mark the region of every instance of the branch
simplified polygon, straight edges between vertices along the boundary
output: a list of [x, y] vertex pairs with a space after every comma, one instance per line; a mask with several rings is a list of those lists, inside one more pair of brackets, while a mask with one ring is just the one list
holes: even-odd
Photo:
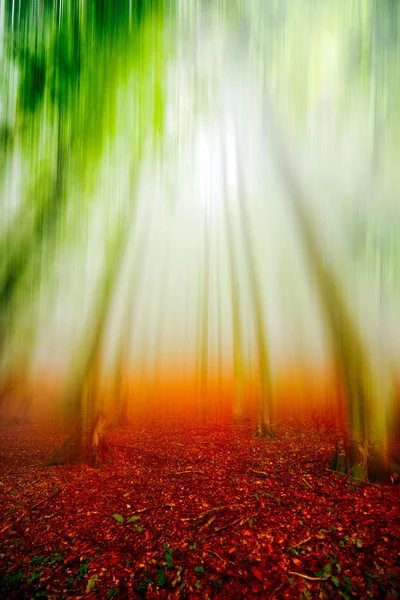
[[216, 557], [220, 560], [224, 562], [228, 562], [232, 565], [235, 566], [235, 564], [233, 561], [225, 559], [215, 552], [211, 550], [207, 549], [206, 552], [210, 554], [215, 556]]
[[304, 544], [310, 540], [311, 540], [311, 536], [309, 536], [298, 543], [294, 545], [291, 545], [290, 548], [296, 548]]
[[199, 474], [203, 475], [206, 474], [202, 471], [198, 470], [184, 470], [186, 471], [176, 472], [171, 474], [171, 476], [176, 477], [183, 475], [192, 474]]
[[301, 479], [307, 487], [311, 490], [313, 490], [312, 486], [303, 478], [301, 478]]
[[269, 477], [269, 474], [263, 471], [256, 470], [250, 469], [249, 469], [251, 472], [259, 476], [264, 477]]
[[244, 522], [247, 518], [248, 517], [242, 517], [226, 525], [216, 528], [214, 528], [214, 532], [219, 532], [237, 524], [240, 523]]
[[182, 521], [196, 521], [199, 523], [204, 520], [222, 511], [227, 509], [236, 510], [243, 507], [240, 505], [235, 504], [231, 505], [227, 505], [217, 506], [210, 509], [199, 514], [197, 517], [181, 518]]
[[316, 577], [310, 576], [297, 572], [292, 571], [288, 571], [289, 574], [298, 576], [306, 580], [313, 581], [326, 581], [330, 576], [330, 574], [325, 575], [321, 577]]
[[152, 506], [136, 510], [135, 509], [135, 513], [143, 513], [148, 511], [155, 510], [161, 508], [173, 508], [176, 506], [173, 504], [162, 504], [164, 505], [160, 505]]

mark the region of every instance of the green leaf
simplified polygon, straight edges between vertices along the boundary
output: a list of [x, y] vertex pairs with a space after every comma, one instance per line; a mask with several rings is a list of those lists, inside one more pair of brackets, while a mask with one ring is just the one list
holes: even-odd
[[107, 589], [107, 597], [108, 599], [112, 598], [118, 594], [119, 592], [118, 588], [109, 588], [111, 589]]
[[124, 521], [124, 517], [122, 515], [118, 514], [113, 514], [112, 516], [118, 523], [122, 524]]
[[143, 530], [140, 525], [135, 524], [134, 526], [137, 532], [141, 533]]
[[196, 549], [196, 544], [189, 546], [189, 549], [192, 550]]
[[362, 548], [363, 547], [362, 544], [361, 540], [358, 537], [356, 541], [356, 545], [358, 548]]
[[325, 575], [327, 575], [331, 573], [331, 566], [327, 564], [327, 565], [324, 566], [323, 571]]
[[165, 557], [168, 568], [172, 568], [173, 566], [173, 561], [170, 554], [166, 553]]
[[203, 567], [201, 566], [197, 566], [199, 567], [195, 567], [194, 570], [195, 572], [200, 573], [204, 573], [205, 571]]
[[338, 578], [332, 575], [331, 578], [331, 580], [336, 587], [339, 587], [340, 586], [340, 582]]
[[98, 579], [98, 577], [97, 575], [93, 575], [89, 580], [87, 584], [86, 591], [86, 593], [88, 593], [94, 588], [95, 584]]
[[164, 570], [159, 570], [158, 573], [158, 583], [161, 588], [166, 583], [167, 579], [166, 574]]
[[138, 516], [132, 516], [127, 519], [127, 523], [130, 523], [140, 520], [140, 517]]

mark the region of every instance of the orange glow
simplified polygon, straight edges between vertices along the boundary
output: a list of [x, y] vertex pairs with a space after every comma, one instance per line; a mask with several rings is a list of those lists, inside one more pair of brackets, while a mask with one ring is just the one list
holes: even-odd
[[[221, 375], [212, 370], [205, 386], [201, 385], [194, 373], [187, 373], [184, 377], [180, 370], [171, 366], [168, 372], [159, 372], [152, 378], [144, 379], [140, 373], [131, 372], [124, 377], [121, 383], [121, 394], [128, 399], [128, 410], [129, 420], [133, 423], [151, 417], [173, 417], [179, 419], [201, 419], [213, 421], [228, 421], [232, 419], [234, 400], [234, 379], [232, 373], [225, 370]], [[305, 417], [317, 414], [326, 417], [333, 418], [340, 423], [345, 421], [345, 399], [339, 383], [333, 372], [319, 370], [308, 365], [291, 365], [276, 371], [273, 384], [274, 394], [273, 403], [275, 420], [288, 417]], [[41, 422], [58, 420], [61, 414], [62, 390], [62, 381], [55, 377], [42, 377], [34, 381], [18, 381], [6, 396], [2, 406], [0, 415], [3, 423], [17, 414], [26, 414], [28, 419]], [[259, 391], [260, 387], [257, 379], [248, 377], [245, 383], [244, 418], [257, 419]], [[100, 387], [99, 402], [104, 404], [105, 411], [111, 416], [115, 402], [115, 392], [114, 381], [110, 378]]]

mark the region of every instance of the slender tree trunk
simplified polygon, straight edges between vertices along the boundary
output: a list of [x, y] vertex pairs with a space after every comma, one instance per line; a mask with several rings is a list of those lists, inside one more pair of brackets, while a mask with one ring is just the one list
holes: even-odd
[[227, 171], [225, 146], [223, 146], [224, 190], [223, 189], [224, 201], [224, 218], [227, 243], [229, 267], [232, 316], [233, 352], [233, 368], [234, 400], [233, 415], [235, 419], [243, 419], [244, 385], [244, 369], [243, 340], [241, 319], [240, 312], [240, 300], [239, 285], [237, 273], [237, 262], [235, 259], [235, 255], [233, 235], [233, 224], [231, 214], [229, 210], [228, 201]]
[[208, 227], [208, 217], [206, 214], [204, 225], [204, 263], [202, 283], [203, 283], [203, 295], [201, 305], [200, 330], [200, 352], [199, 375], [199, 390], [197, 411], [200, 418], [204, 419], [208, 397], [209, 355], [209, 293], [210, 271], [210, 243]]
[[[251, 237], [250, 226], [246, 202], [246, 197], [241, 169], [241, 164], [239, 150], [239, 146], [237, 146], [238, 192], [238, 196], [244, 250], [249, 282], [250, 299], [252, 304], [255, 333], [257, 358], [258, 375], [260, 383], [259, 418], [257, 428], [255, 434], [258, 437], [276, 437], [271, 424], [272, 400], [272, 395], [271, 374], [269, 352], [267, 340], [267, 334], [266, 321], [262, 303], [260, 284], [259, 278], [256, 266], [255, 254]], [[237, 144], [240, 142], [237, 137]]]

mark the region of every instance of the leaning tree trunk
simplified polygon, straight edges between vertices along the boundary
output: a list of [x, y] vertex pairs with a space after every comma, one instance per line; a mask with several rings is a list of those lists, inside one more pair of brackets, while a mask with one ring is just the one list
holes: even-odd
[[346, 387], [350, 430], [338, 443], [330, 467], [337, 471], [350, 474], [358, 479], [388, 481], [391, 470], [396, 468], [389, 460], [387, 453], [385, 424], [379, 406], [380, 396], [365, 342], [345, 300], [345, 296], [338, 279], [329, 265], [324, 259], [309, 216], [305, 207], [305, 196], [298, 181], [286, 150], [270, 119], [269, 127], [278, 166], [287, 188], [287, 200], [295, 217], [311, 272], [316, 285], [326, 328], [331, 344], [337, 367]]
[[[137, 201], [135, 196], [127, 210], [127, 214], [119, 223], [109, 245], [110, 251], [105, 269], [101, 276], [96, 295], [96, 304], [93, 311], [93, 317], [89, 329], [86, 333], [84, 342], [68, 382], [64, 400], [64, 410], [68, 428], [73, 431], [72, 435], [46, 464], [57, 464], [80, 460], [87, 461], [97, 465], [103, 457], [98, 450], [106, 446], [106, 441], [104, 435], [104, 417], [101, 409], [98, 405], [98, 398], [93, 388], [98, 382], [98, 367], [100, 360], [100, 351], [104, 336], [113, 299], [115, 287], [120, 274], [122, 264], [128, 245], [131, 226], [135, 221]], [[131, 176], [131, 191], [136, 180], [136, 169], [133, 177]]]

